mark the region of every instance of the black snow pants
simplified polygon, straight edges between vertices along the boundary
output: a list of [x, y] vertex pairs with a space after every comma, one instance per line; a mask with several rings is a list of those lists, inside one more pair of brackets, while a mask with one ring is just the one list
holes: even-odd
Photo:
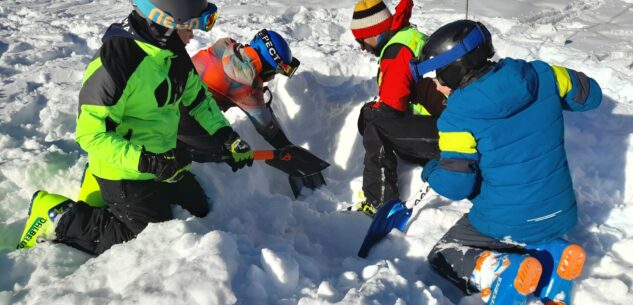
[[397, 158], [423, 165], [431, 159], [439, 159], [437, 117], [415, 115], [397, 111], [384, 104], [377, 108], [372, 107], [374, 103], [368, 103], [361, 110], [359, 121], [359, 131], [363, 137], [363, 143], [365, 150], [363, 178], [363, 191], [369, 203], [377, 207], [392, 199], [399, 199], [397, 168]]
[[477, 258], [486, 250], [507, 253], [525, 253], [524, 248], [513, 244], [505, 243], [481, 233], [474, 228], [468, 218], [468, 214], [465, 214], [440, 240], [433, 248], [428, 256], [428, 260], [434, 270], [443, 277], [446, 278], [467, 294], [479, 292], [468, 280], [473, 272], [475, 267]]
[[79, 202], [63, 215], [56, 229], [57, 242], [63, 243], [91, 254], [98, 255], [109, 249], [113, 245], [128, 241], [134, 238], [151, 222], [160, 222], [173, 219], [171, 204], [178, 204], [195, 216], [200, 217], [206, 216], [209, 212], [210, 207], [208, 199], [199, 183], [191, 173], [187, 173], [179, 182], [173, 184], [158, 182], [151, 180], [136, 181], [130, 180], [113, 181], [97, 178], [98, 183], [104, 200], [109, 208], [94, 208], [86, 204]]

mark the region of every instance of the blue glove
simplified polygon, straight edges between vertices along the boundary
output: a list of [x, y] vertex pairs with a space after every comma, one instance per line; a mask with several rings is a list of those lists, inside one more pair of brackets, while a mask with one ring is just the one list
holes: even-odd
[[435, 159], [430, 159], [423, 168], [423, 170], [421, 176], [422, 181], [427, 182], [428, 182], [429, 178], [432, 173], [439, 165], [439, 160]]

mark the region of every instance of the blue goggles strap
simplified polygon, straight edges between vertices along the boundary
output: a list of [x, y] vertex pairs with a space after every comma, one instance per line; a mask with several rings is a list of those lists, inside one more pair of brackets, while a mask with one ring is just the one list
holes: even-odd
[[170, 29], [186, 29], [190, 30], [197, 29], [206, 31], [206, 25], [208, 18], [212, 18], [212, 15], [217, 12], [217, 6], [209, 2], [209, 7], [205, 10], [201, 16], [196, 18], [190, 19], [183, 23], [177, 23], [171, 15], [157, 7], [149, 0], [135, 0], [133, 2], [142, 15], [149, 19], [153, 22]]
[[413, 77], [416, 81], [423, 77], [423, 75], [429, 72], [434, 71], [450, 64], [475, 49], [485, 41], [486, 37], [490, 37], [490, 33], [484, 28], [476, 27], [458, 44], [449, 50], [438, 55], [430, 59], [420, 62], [411, 61], [410, 66]]

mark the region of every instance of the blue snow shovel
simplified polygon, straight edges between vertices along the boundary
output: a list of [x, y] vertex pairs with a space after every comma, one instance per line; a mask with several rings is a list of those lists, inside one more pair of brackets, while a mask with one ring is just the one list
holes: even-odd
[[[376, 213], [357, 255], [362, 258], [366, 258], [371, 248], [391, 232], [391, 230], [395, 228], [403, 232], [405, 232], [413, 211], [413, 208], [407, 208], [406, 203], [399, 200], [391, 200], [383, 205]], [[413, 206], [418, 206], [419, 204], [426, 205], [433, 197], [428, 195], [432, 190], [426, 182], [415, 197]]]
[[391, 200], [382, 206], [377, 212], [371, 224], [359, 251], [358, 256], [362, 258], [366, 258], [372, 246], [379, 242], [381, 240], [395, 228], [404, 232], [413, 210], [406, 207], [405, 203], [399, 200]]

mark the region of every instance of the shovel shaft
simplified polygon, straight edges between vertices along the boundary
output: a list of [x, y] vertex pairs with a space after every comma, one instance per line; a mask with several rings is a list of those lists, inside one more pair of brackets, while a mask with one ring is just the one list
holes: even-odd
[[274, 151], [270, 150], [255, 150], [254, 152], [253, 150], [254, 156], [254, 160], [270, 160], [274, 159]]

